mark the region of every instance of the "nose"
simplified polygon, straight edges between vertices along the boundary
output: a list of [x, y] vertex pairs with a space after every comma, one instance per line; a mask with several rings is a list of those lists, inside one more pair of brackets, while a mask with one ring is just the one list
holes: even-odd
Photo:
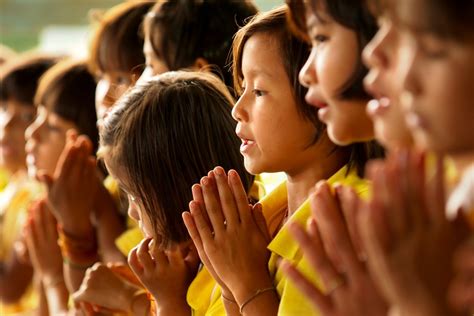
[[312, 84], [316, 84], [317, 82], [317, 77], [315, 63], [316, 65], [316, 50], [317, 49], [313, 48], [307, 60], [303, 66], [299, 73], [299, 80], [300, 84], [307, 88], [309, 88]]
[[407, 48], [401, 52], [402, 56], [406, 61], [405, 66], [400, 71], [400, 76], [402, 84], [403, 91], [413, 96], [420, 94], [421, 90], [420, 82], [418, 79], [418, 72], [416, 59], [417, 59], [418, 52], [415, 50], [410, 50]]
[[138, 222], [139, 220], [140, 222], [140, 216], [137, 207], [134, 202], [129, 199], [129, 206], [127, 212], [129, 217]]
[[245, 122], [249, 120], [249, 116], [248, 112], [246, 108], [246, 103], [249, 103], [248, 102], [245, 91], [244, 92], [241, 96], [237, 101], [232, 110], [232, 117], [238, 122]]
[[111, 107], [115, 103], [114, 90], [114, 85], [112, 85], [108, 79], [103, 78], [98, 81], [98, 83], [96, 89], [96, 106], [99, 108], [107, 108]]
[[390, 35], [392, 30], [392, 26], [390, 22], [384, 22], [383, 26], [364, 49], [362, 55], [364, 64], [369, 68], [374, 68], [379, 67], [386, 68], [389, 64], [389, 59], [387, 47], [388, 41]]
[[43, 122], [37, 122], [36, 120], [31, 124], [29, 125], [25, 131], [25, 138], [27, 141], [31, 139], [32, 140], [39, 140], [40, 136], [40, 127], [45, 123]]

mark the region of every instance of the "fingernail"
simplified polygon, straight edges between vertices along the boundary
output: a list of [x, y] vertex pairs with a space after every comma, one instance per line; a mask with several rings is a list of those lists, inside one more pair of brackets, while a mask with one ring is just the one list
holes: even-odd
[[207, 186], [209, 183], [209, 178], [207, 177], [203, 177], [201, 180], [201, 184], [205, 186]]
[[214, 173], [218, 176], [222, 176], [224, 174], [224, 170], [220, 167], [216, 167], [215, 169], [214, 167]]

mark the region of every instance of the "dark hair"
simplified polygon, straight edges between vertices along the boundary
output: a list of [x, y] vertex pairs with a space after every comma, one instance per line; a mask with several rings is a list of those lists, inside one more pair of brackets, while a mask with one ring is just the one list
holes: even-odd
[[213, 168], [218, 165], [226, 169], [235, 169], [241, 177], [245, 188], [249, 189], [254, 178], [246, 172], [243, 158], [239, 151], [240, 141], [234, 131], [237, 123], [232, 119], [231, 112], [234, 101], [224, 84], [212, 74], [203, 72], [188, 72], [180, 71], [165, 73], [135, 87], [118, 100], [117, 104], [105, 121], [101, 133], [101, 148], [99, 155], [107, 155], [109, 165], [118, 166], [124, 174], [125, 179], [120, 179], [127, 191], [136, 197], [139, 204], [148, 215], [156, 232], [163, 237], [163, 243], [184, 241], [190, 239], [181, 217], [181, 213], [188, 209], [188, 204], [192, 199], [191, 186], [196, 183]]
[[244, 48], [249, 38], [256, 34], [260, 33], [267, 34], [276, 39], [279, 47], [281, 61], [291, 84], [298, 111], [304, 118], [310, 120], [315, 127], [316, 132], [313, 144], [319, 139], [325, 129], [325, 125], [317, 118], [317, 112], [314, 107], [308, 104], [305, 100], [307, 89], [300, 84], [298, 78], [299, 72], [305, 63], [309, 55], [309, 44], [294, 35], [287, 26], [286, 20], [287, 6], [281, 6], [268, 12], [258, 14], [236, 33], [233, 44], [233, 72], [234, 88], [240, 95], [242, 88], [243, 75], [242, 70], [242, 60]]
[[[474, 25], [474, 2], [471, 0], [435, 0], [423, 1], [419, 0], [418, 3], [422, 3], [423, 7], [416, 16], [417, 20], [408, 22], [408, 27], [416, 27], [420, 26], [444, 38], [454, 39], [459, 40], [474, 39], [473, 35]], [[386, 0], [367, 0], [372, 11], [377, 15], [388, 14], [403, 24], [405, 23], [404, 16], [404, 11], [413, 11], [413, 9], [408, 7], [404, 10], [400, 10], [401, 4], [405, 6], [409, 3], [415, 3], [415, 1], [406, 2], [402, 1]]]
[[0, 100], [5, 101], [13, 99], [25, 105], [34, 106], [34, 98], [37, 88], [39, 79], [47, 69], [51, 67], [59, 58], [52, 56], [26, 53], [18, 57], [4, 65], [0, 69]]
[[90, 52], [89, 66], [92, 73], [96, 75], [99, 73], [115, 70], [136, 74], [138, 77], [144, 69], [145, 61], [143, 50], [144, 40], [141, 32], [142, 22], [144, 17], [148, 11], [155, 3], [154, 1], [127, 1], [109, 9], [99, 21], [99, 25], [93, 36]]
[[86, 62], [70, 60], [65, 60], [58, 63], [47, 71], [40, 80], [37, 92], [34, 99], [35, 104], [45, 106], [48, 110], [69, 121], [76, 125], [80, 134], [87, 135], [94, 145], [94, 153], [97, 149], [98, 145], [98, 132], [96, 124], [97, 120], [95, 106], [95, 91], [96, 85], [94, 77], [88, 70]]
[[351, 77], [340, 89], [340, 97], [347, 99], [366, 99], [370, 98], [363, 86], [363, 80], [368, 71], [362, 61], [362, 51], [374, 36], [378, 29], [375, 17], [371, 13], [367, 5], [364, 0], [286, 0], [290, 8], [290, 14], [288, 15], [292, 28], [296, 30], [297, 35], [306, 34], [307, 32], [305, 14], [305, 10], [313, 10], [314, 15], [317, 15], [317, 8], [323, 8], [334, 21], [352, 30], [356, 33], [359, 48], [358, 57], [358, 62], [356, 69]]
[[145, 18], [145, 28], [150, 37], [151, 45], [156, 55], [163, 59], [169, 70], [177, 70], [193, 66], [197, 58], [205, 58], [209, 64], [217, 66], [216, 73], [222, 76], [227, 85], [231, 87], [231, 75], [226, 67], [233, 36], [246, 19], [254, 15], [258, 11], [253, 3], [247, 0], [183, 0], [179, 1], [159, 1]]

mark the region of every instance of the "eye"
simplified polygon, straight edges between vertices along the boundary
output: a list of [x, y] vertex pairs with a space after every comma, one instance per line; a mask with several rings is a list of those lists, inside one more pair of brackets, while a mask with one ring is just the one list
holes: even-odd
[[266, 93], [267, 92], [257, 89], [253, 89], [252, 92], [257, 97], [261, 97], [265, 95]]
[[117, 79], [117, 84], [120, 85], [128, 85], [130, 82], [131, 81], [127, 78], [123, 76], [119, 76]]
[[313, 37], [313, 46], [318, 46], [322, 44], [323, 43], [327, 42], [329, 39], [329, 37], [325, 35], [319, 34], [318, 34]]

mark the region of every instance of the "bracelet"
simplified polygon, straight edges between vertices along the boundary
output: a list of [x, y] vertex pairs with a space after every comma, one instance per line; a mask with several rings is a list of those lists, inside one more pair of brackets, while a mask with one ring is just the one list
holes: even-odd
[[259, 289], [251, 296], [247, 299], [242, 304], [239, 308], [240, 314], [243, 314], [243, 310], [245, 306], [257, 297], [262, 294], [269, 291], [276, 291], [276, 288], [272, 286], [267, 288]]
[[56, 286], [62, 283], [64, 283], [64, 279], [62, 274], [60, 275], [58, 277], [58, 275], [52, 278], [42, 278], [42, 282], [44, 287], [47, 288], [51, 288]]
[[68, 233], [64, 231], [62, 227], [58, 225], [58, 233], [59, 237], [58, 244], [61, 250], [62, 256], [69, 259], [67, 261], [76, 263], [79, 265], [84, 265], [98, 260], [98, 256], [97, 251], [98, 247], [95, 235], [90, 238], [79, 238]]
[[96, 261], [85, 264], [75, 262], [70, 260], [70, 258], [63, 256], [63, 263], [67, 264], [70, 267], [79, 270], [86, 270], [92, 266]]
[[231, 303], [237, 304], [238, 303], [234, 300], [236, 299], [232, 299], [225, 296], [221, 293], [221, 296], [223, 299], [224, 300]]

